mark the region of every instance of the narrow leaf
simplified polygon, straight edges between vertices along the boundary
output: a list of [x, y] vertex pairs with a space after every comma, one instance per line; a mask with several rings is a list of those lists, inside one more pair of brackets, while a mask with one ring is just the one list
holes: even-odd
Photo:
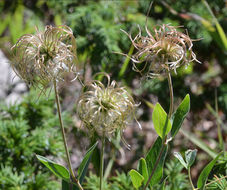
[[174, 152], [174, 155], [186, 169], [188, 169], [187, 165], [182, 156], [179, 152]]
[[226, 52], [227, 50], [227, 38], [223, 29], [219, 23], [217, 19], [211, 9], [209, 5], [206, 0], [202, 0], [202, 1], [206, 7], [210, 14], [212, 16], [215, 23], [216, 27], [218, 33], [222, 44], [225, 49]]
[[163, 138], [168, 134], [171, 129], [171, 123], [166, 113], [159, 103], [157, 103], [154, 108], [152, 116], [152, 118], [155, 130], [160, 137]]
[[200, 174], [200, 175], [197, 182], [197, 186], [200, 190], [204, 190], [207, 179], [212, 169], [219, 157], [222, 153], [223, 152], [221, 152], [204, 168]]
[[141, 186], [144, 179], [144, 178], [141, 174], [136, 171], [137, 170], [132, 169], [132, 171], [131, 169], [129, 173], [133, 186], [137, 189]]
[[190, 96], [187, 94], [179, 106], [176, 111], [173, 115], [173, 122], [171, 132], [171, 136], [174, 137], [178, 132], [186, 116], [190, 109]]
[[139, 172], [144, 178], [144, 184], [146, 184], [148, 180], [149, 177], [148, 174], [147, 166], [146, 161], [144, 158], [141, 158], [139, 161], [138, 168]]
[[197, 150], [196, 149], [194, 150], [190, 150], [190, 149], [186, 151], [185, 154], [186, 161], [188, 169], [189, 168], [190, 168], [194, 162], [197, 154]]
[[58, 177], [59, 177], [67, 181], [71, 180], [70, 179], [70, 175], [69, 172], [65, 167], [50, 160], [42, 156], [38, 155], [36, 155], [37, 159], [42, 163], [51, 171]]
[[167, 152], [167, 145], [163, 145], [163, 148], [162, 145], [162, 139], [159, 137], [158, 137], [152, 147], [149, 151], [145, 158], [148, 170], [148, 172], [149, 176], [150, 176], [156, 162], [159, 156], [160, 152], [161, 151], [162, 151], [159, 162], [155, 171], [152, 177], [150, 184], [152, 186], [156, 184], [161, 180], [163, 173], [163, 167], [165, 159]]
[[81, 163], [78, 170], [78, 178], [80, 182], [81, 183], [82, 183], [86, 174], [88, 168], [89, 162], [90, 164], [91, 157], [96, 146], [97, 146], [98, 142], [98, 141], [91, 147], [90, 148], [85, 155], [82, 162]]
[[130, 61], [130, 57], [133, 53], [134, 47], [135, 46], [131, 45], [128, 55], [125, 60], [118, 75], [119, 78], [123, 77], [127, 69], [128, 65]]

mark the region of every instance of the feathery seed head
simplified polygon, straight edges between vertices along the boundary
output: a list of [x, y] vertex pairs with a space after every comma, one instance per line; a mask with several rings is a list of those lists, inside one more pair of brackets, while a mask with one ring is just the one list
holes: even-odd
[[78, 114], [80, 118], [88, 129], [95, 131], [101, 136], [104, 134], [105, 136], [109, 137], [117, 130], [123, 131], [128, 123], [128, 121], [134, 117], [134, 114], [136, 105], [131, 95], [127, 91], [124, 87], [119, 87], [115, 81], [110, 82], [110, 77], [106, 74], [108, 82], [107, 87], [106, 87], [99, 81], [94, 80], [85, 86], [85, 91], [80, 97], [78, 101]]
[[[129, 34], [124, 31], [129, 37], [133, 45], [138, 51], [130, 58], [133, 62], [133, 67], [135, 71], [142, 73], [146, 70], [147, 72], [147, 76], [154, 77], [160, 74], [164, 74], [169, 71], [174, 70], [176, 74], [176, 69], [182, 65], [186, 65], [193, 61], [200, 62], [196, 58], [196, 56], [192, 50], [192, 45], [193, 47], [192, 41], [188, 35], [183, 33], [176, 30], [176, 27], [164, 24], [159, 26], [154, 27], [153, 36], [146, 26], [147, 37], [142, 36], [140, 27], [139, 32], [133, 40]], [[141, 63], [145, 61], [145, 65], [142, 70], [138, 69], [136, 65], [137, 63]]]
[[41, 84], [44, 88], [47, 87], [50, 82], [54, 80], [62, 80], [63, 74], [69, 72], [75, 72], [75, 64], [77, 60], [76, 53], [76, 41], [74, 37], [71, 29], [67, 26], [61, 25], [63, 26], [52, 27], [54, 26], [46, 26], [43, 32], [37, 30], [37, 34], [26, 34], [21, 37], [18, 41], [12, 48], [14, 55], [15, 61], [11, 64], [17, 74], [29, 85], [38, 86], [36, 85]]

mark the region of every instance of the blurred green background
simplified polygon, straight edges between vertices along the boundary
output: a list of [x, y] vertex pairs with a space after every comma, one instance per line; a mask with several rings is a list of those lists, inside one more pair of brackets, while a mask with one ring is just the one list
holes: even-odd
[[[35, 28], [44, 29], [45, 25], [67, 25], [72, 28], [77, 41], [77, 48], [79, 61], [83, 68], [81, 77], [83, 81], [91, 80], [93, 74], [101, 71], [109, 73], [113, 79], [128, 87], [131, 91], [137, 102], [141, 102], [137, 116], [143, 127], [143, 132], [135, 127], [125, 131], [126, 140], [132, 145], [132, 151], [128, 152], [122, 147], [125, 152], [125, 158], [116, 150], [114, 161], [114, 167], [126, 172], [135, 165], [135, 161], [147, 151], [155, 139], [155, 135], [151, 125], [151, 115], [152, 105], [158, 101], [168, 111], [169, 99], [165, 97], [169, 95], [167, 79], [163, 78], [148, 80], [141, 80], [141, 76], [132, 70], [132, 63], [125, 57], [113, 52], [132, 53], [131, 43], [129, 39], [120, 29], [124, 30], [135, 36], [138, 31], [138, 24], [142, 29], [142, 33], [145, 34], [145, 21], [150, 1], [146, 0], [125, 1], [121, 0], [106, 1], [68, 0], [0, 0], [0, 7], [1, 22], [0, 27], [0, 50], [8, 60], [12, 61], [12, 53], [10, 48], [15, 44], [21, 35], [35, 32]], [[191, 97], [191, 111], [178, 138], [172, 144], [172, 148], [168, 156], [172, 158], [172, 152], [176, 149], [183, 151], [189, 148], [197, 148], [201, 154], [197, 160], [197, 167], [192, 170], [192, 177], [196, 177], [203, 166], [218, 152], [223, 149], [227, 140], [226, 132], [227, 94], [227, 41], [226, 37], [227, 25], [227, 2], [220, 0], [207, 0], [211, 10], [200, 0], [156, 0], [153, 5], [148, 15], [148, 27], [151, 31], [153, 26], [164, 23], [184, 27], [178, 30], [187, 31], [191, 39], [199, 39], [194, 42], [193, 48], [197, 58], [202, 64], [192, 63], [186, 68], [178, 68], [177, 75], [173, 73], [173, 81], [175, 102], [176, 106], [188, 92]], [[0, 146], [0, 189], [17, 189], [56, 189], [60, 185], [49, 173], [41, 174], [40, 169], [47, 172], [34, 158], [34, 153], [61, 157], [63, 152], [60, 136], [58, 132], [58, 123], [54, 123], [55, 113], [52, 95], [48, 100], [44, 97], [37, 101], [33, 98], [38, 96], [39, 92], [28, 88], [21, 95], [25, 93], [25, 97], [19, 102], [5, 106], [5, 99], [15, 90], [13, 85], [6, 88], [5, 96], [1, 97]], [[69, 124], [67, 129], [71, 147], [75, 147], [83, 153], [83, 143], [74, 139], [84, 139], [89, 148], [88, 136], [85, 131], [79, 129], [79, 123], [76, 113], [76, 107], [75, 103], [81, 87], [78, 83], [68, 83], [61, 90], [62, 103], [65, 114], [65, 121]], [[223, 142], [220, 142], [220, 135], [217, 130], [217, 125], [221, 126]], [[72, 151], [73, 157], [77, 157], [76, 150]], [[116, 146], [111, 144], [108, 149], [112, 150]], [[56, 139], [51, 135], [47, 137], [49, 133], [56, 134]], [[110, 175], [115, 175], [114, 170]], [[2, 69], [2, 72], [8, 72]]]

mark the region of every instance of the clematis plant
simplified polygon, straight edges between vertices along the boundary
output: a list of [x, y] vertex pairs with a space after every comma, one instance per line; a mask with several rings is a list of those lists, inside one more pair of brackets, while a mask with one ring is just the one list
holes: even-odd
[[103, 178], [104, 156], [105, 138], [111, 139], [116, 131], [120, 131], [124, 144], [129, 148], [130, 147], [125, 141], [122, 134], [128, 123], [133, 117], [136, 120], [134, 112], [137, 105], [135, 103], [131, 95], [127, 91], [124, 87], [118, 87], [116, 81], [110, 81], [110, 76], [104, 73], [104, 75], [107, 79], [107, 86], [96, 80], [90, 82], [84, 86], [84, 91], [79, 98], [78, 103], [78, 114], [80, 118], [92, 134], [95, 130], [98, 133], [102, 140], [100, 160], [100, 190], [104, 189], [103, 188]]

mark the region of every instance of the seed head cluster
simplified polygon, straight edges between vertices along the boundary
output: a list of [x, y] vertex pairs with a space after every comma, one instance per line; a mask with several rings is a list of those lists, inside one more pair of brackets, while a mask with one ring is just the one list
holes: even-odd
[[[136, 48], [137, 52], [129, 58], [133, 61], [133, 66], [134, 70], [143, 74], [144, 70], [148, 77], [154, 77], [160, 74], [164, 74], [172, 70], [176, 71], [176, 69], [182, 65], [186, 65], [191, 62], [195, 60], [195, 61], [200, 62], [196, 58], [196, 56], [192, 50], [193, 45], [192, 41], [188, 35], [183, 33], [176, 30], [176, 27], [164, 24], [154, 27], [152, 34], [146, 26], [146, 30], [147, 36], [142, 36], [140, 27], [139, 32], [133, 40], [130, 34], [124, 31], [129, 37], [134, 47]], [[138, 69], [138, 64], [144, 62], [145, 62], [145, 66], [141, 69]]]
[[78, 101], [78, 114], [80, 118], [88, 129], [94, 132], [94, 129], [100, 136], [104, 135], [110, 138], [112, 133], [119, 129], [122, 133], [128, 123], [128, 121], [134, 117], [134, 113], [136, 105], [131, 95], [127, 91], [124, 87], [118, 87], [116, 82], [112, 80], [111, 84], [109, 75], [106, 75], [107, 79], [108, 79], [108, 83], [106, 87], [99, 81], [93, 81], [85, 86], [85, 91], [80, 97]]
[[76, 42], [71, 29], [67, 26], [61, 25], [63, 26], [54, 27], [49, 25], [45, 27], [45, 31], [41, 32], [37, 30], [37, 34], [26, 34], [21, 37], [18, 41], [12, 48], [14, 55], [15, 60], [13, 61], [12, 65], [15, 71], [21, 78], [25, 80], [28, 85], [33, 86], [38, 86], [40, 83], [44, 88], [48, 86], [51, 81], [56, 80], [63, 80], [63, 74], [69, 72], [75, 72], [75, 64], [77, 59], [76, 54]]

